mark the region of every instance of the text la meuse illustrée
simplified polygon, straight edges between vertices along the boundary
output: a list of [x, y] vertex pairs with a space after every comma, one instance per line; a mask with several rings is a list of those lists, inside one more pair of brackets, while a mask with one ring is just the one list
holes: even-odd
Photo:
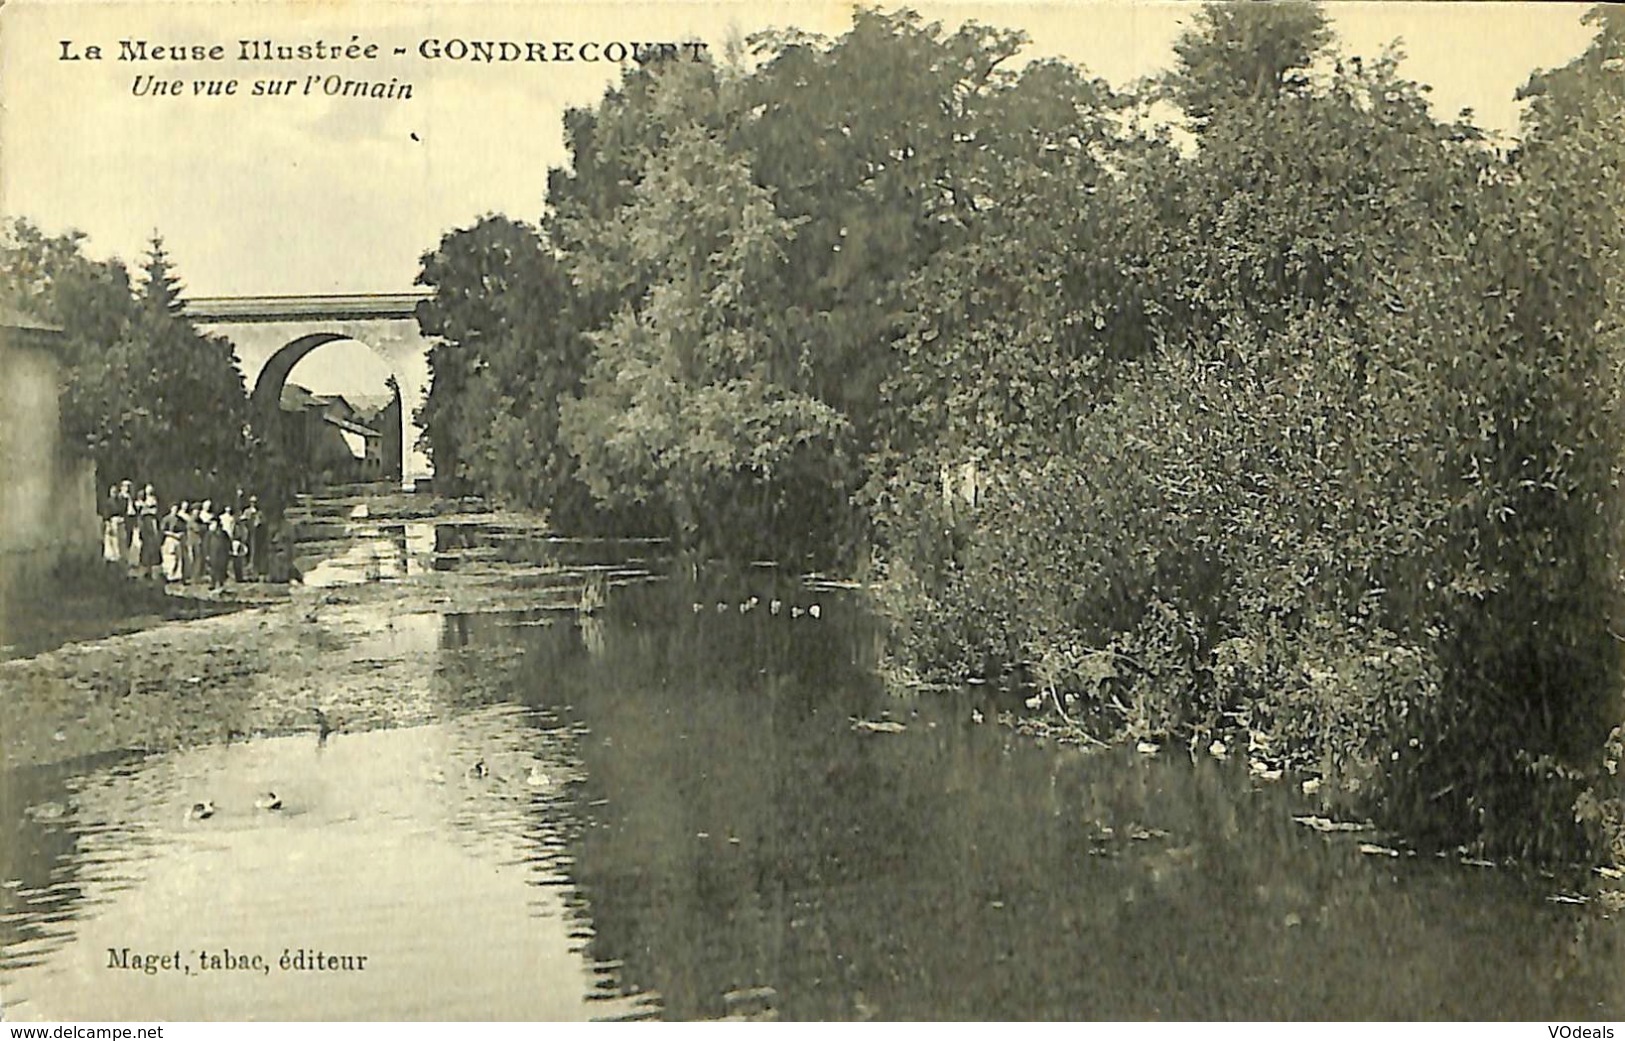
[[[381, 54], [381, 46], [374, 42], [362, 42], [357, 34], [346, 43], [320, 40], [306, 43], [280, 44], [270, 40], [238, 40], [233, 50], [224, 44], [180, 43], [156, 43], [141, 39], [121, 39], [112, 55], [119, 61], [225, 61], [229, 57], [239, 61], [302, 60], [376, 60]], [[104, 48], [97, 44], [79, 44], [71, 40], [62, 40], [59, 60], [104, 60]]]
[[[322, 40], [292, 43], [267, 39], [240, 39], [232, 46], [220, 43], [153, 42], [145, 39], [120, 39], [115, 48], [61, 39], [58, 60], [69, 61], [113, 59], [120, 62], [329, 61], [376, 61], [387, 54], [383, 46], [352, 35], [347, 42]], [[589, 42], [585, 43], [424, 38], [412, 48], [421, 59], [504, 63], [508, 62], [637, 61], [684, 59], [701, 61], [708, 45], [699, 41], [648, 43], [626, 42]], [[407, 55], [408, 48], [398, 45], [390, 50], [395, 55]]]

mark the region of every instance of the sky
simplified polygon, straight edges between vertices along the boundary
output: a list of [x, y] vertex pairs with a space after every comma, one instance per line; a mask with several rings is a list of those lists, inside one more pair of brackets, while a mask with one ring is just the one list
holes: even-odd
[[[49, 232], [81, 230], [91, 255], [138, 262], [153, 231], [160, 232], [190, 296], [401, 291], [411, 288], [421, 256], [446, 232], [494, 211], [533, 221], [543, 210], [547, 169], [566, 162], [560, 119], [567, 106], [592, 104], [619, 73], [613, 62], [480, 63], [425, 59], [417, 49], [426, 40], [598, 43], [701, 40], [719, 54], [729, 39], [772, 25], [838, 34], [850, 23], [849, 3], [489, 3], [473, 0], [425, 2], [96, 2], [13, 0], [0, 8], [0, 213], [30, 218]], [[1485, 128], [1513, 135], [1518, 120], [1512, 94], [1535, 69], [1562, 65], [1584, 49], [1592, 33], [1580, 23], [1585, 4], [1342, 2], [1327, 7], [1346, 53], [1372, 56], [1397, 37], [1409, 55], [1401, 72], [1434, 86], [1433, 102], [1444, 117], [1470, 105]], [[908, 6], [951, 27], [967, 19], [1027, 30], [1031, 57], [1066, 57], [1119, 86], [1168, 66], [1172, 42], [1196, 9], [1188, 3], [1067, 2], [913, 3]], [[238, 61], [238, 40], [267, 38], [286, 43], [378, 44], [377, 60], [262, 63]], [[120, 39], [165, 46], [223, 45], [225, 59], [118, 61]], [[407, 100], [324, 96], [323, 77], [413, 87]], [[234, 96], [191, 96], [198, 81], [238, 79]], [[254, 97], [254, 82], [292, 79], [293, 96]], [[142, 77], [183, 84], [181, 96], [155, 96], [136, 82]], [[84, 58], [90, 45], [102, 46], [103, 60]]]

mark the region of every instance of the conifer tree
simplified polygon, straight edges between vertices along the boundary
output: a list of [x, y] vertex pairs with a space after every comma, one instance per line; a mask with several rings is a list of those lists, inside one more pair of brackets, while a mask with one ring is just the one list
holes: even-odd
[[181, 293], [184, 287], [180, 280], [173, 272], [173, 267], [161, 235], [155, 231], [150, 241], [143, 266], [144, 278], [140, 296], [146, 304], [171, 314], [178, 314], [185, 308]]

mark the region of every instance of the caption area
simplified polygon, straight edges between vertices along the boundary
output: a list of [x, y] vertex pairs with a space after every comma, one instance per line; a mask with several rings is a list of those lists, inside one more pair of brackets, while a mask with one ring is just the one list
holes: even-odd
[[[128, 88], [132, 96], [155, 98], [235, 98], [338, 97], [403, 101], [413, 97], [414, 84], [398, 77], [359, 78], [355, 73], [371, 71], [387, 58], [433, 63], [533, 64], [659, 62], [705, 60], [707, 45], [702, 42], [479, 40], [431, 37], [418, 40], [413, 46], [380, 44], [352, 34], [348, 41], [289, 42], [272, 39], [242, 39], [233, 46], [218, 42], [154, 42], [143, 39], [121, 39], [114, 48], [88, 41], [58, 40], [57, 62], [96, 63], [107, 61], [145, 66], [158, 63], [214, 70], [232, 62], [263, 68], [294, 62], [317, 65], [322, 71], [259, 78], [238, 76], [191, 78], [181, 69], [134, 75]], [[326, 70], [348, 65], [349, 75]]]
[[298, 973], [305, 972], [350, 972], [365, 971], [369, 956], [357, 954], [332, 954], [318, 949], [284, 948], [278, 956], [234, 951], [227, 947], [198, 949], [194, 951], [142, 952], [126, 948], [107, 948], [107, 969], [155, 975], [162, 973], [179, 973], [190, 976], [218, 973], [242, 973], [268, 975], [273, 971]]
[[256, 97], [281, 97], [293, 95], [407, 100], [412, 96], [413, 85], [393, 77], [388, 80], [354, 80], [335, 74], [304, 76], [302, 85], [299, 77], [252, 80], [248, 85], [236, 78], [196, 80], [161, 78], [151, 74], [138, 74], [132, 79], [131, 94], [138, 97], [176, 97], [187, 96], [222, 97], [242, 95]]

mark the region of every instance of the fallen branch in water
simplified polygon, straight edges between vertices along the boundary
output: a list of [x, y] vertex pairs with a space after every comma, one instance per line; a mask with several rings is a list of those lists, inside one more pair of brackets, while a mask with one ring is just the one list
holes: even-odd
[[1296, 816], [1292, 818], [1295, 822], [1317, 831], [1325, 833], [1340, 832], [1354, 832], [1368, 830], [1370, 825], [1362, 822], [1334, 821], [1321, 817], [1308, 815], [1306, 816]]
[[851, 729], [856, 732], [881, 733], [900, 733], [906, 729], [906, 725], [894, 721], [884, 720], [877, 721], [860, 719], [853, 717], [851, 721]]
[[1093, 736], [1080, 724], [1067, 715], [1063, 707], [1055, 686], [1051, 685], [1048, 690], [1057, 712], [1077, 734], [1081, 738], [1103, 748], [1110, 746], [1107, 742]]

